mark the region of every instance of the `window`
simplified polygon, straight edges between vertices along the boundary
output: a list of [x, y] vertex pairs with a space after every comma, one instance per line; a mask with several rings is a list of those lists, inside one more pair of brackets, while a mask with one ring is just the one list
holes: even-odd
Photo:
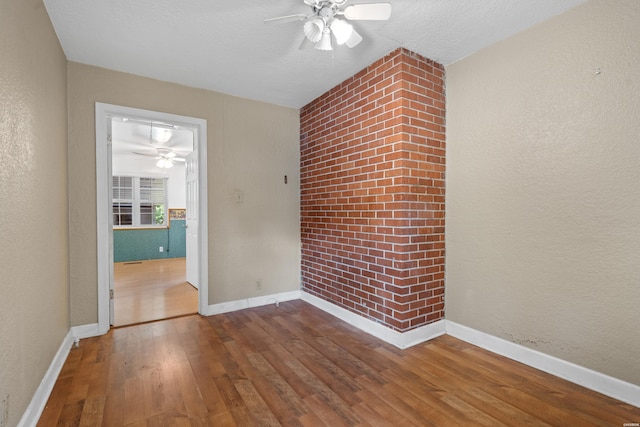
[[127, 177], [113, 176], [113, 181], [112, 185], [113, 193], [113, 226], [129, 225], [133, 225], [133, 177]]
[[113, 226], [118, 227], [149, 227], [166, 225], [166, 178], [113, 176], [112, 186], [113, 196]]

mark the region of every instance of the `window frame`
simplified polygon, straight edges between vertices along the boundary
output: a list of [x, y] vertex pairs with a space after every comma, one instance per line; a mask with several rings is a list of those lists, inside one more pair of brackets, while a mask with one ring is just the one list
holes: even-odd
[[[168, 227], [168, 177], [146, 176], [141, 176], [121, 174], [112, 176], [112, 186], [113, 196], [111, 201], [113, 229], [159, 229]], [[157, 180], [162, 180], [162, 187], [163, 224], [142, 224], [142, 215], [151, 215], [151, 220], [153, 223], [154, 215], [154, 206], [158, 204], [158, 199], [151, 196], [142, 200], [142, 193], [148, 188], [150, 193], [153, 193], [154, 187], [141, 187], [141, 180], [149, 180], [153, 183]], [[118, 196], [122, 195], [122, 190], [131, 189], [131, 198], [116, 198], [114, 180], [122, 181], [122, 178], [131, 178], [131, 187], [118, 185]], [[120, 224], [116, 223], [116, 215], [131, 215], [131, 224]], [[126, 207], [130, 205], [131, 209], [130, 213], [120, 211], [116, 212], [115, 208], [116, 204]], [[143, 212], [143, 205], [151, 204], [151, 212]]]

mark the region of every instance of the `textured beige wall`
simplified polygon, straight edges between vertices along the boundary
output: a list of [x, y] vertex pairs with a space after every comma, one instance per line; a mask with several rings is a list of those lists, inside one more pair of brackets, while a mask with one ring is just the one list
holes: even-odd
[[[0, 122], [0, 283], [0, 403], [0, 422], [10, 426], [17, 424], [55, 355], [69, 328], [69, 305], [68, 246], [66, 128], [66, 61], [41, 0], [3, 0], [0, 4]], [[8, 407], [8, 416], [5, 420], [4, 407]]]
[[[299, 289], [300, 263], [299, 211], [299, 112], [295, 110], [75, 63], [68, 63], [69, 135], [71, 323], [77, 325], [97, 322], [95, 151], [95, 130], [94, 103], [99, 102], [207, 119], [208, 128], [209, 300], [211, 304]], [[234, 191], [243, 191], [243, 204], [234, 203], [231, 197]], [[262, 280], [262, 291], [256, 291], [256, 280]], [[286, 173], [290, 182], [285, 186], [282, 179]]]
[[636, 0], [594, 0], [452, 65], [447, 68], [447, 205], [446, 314], [447, 319], [561, 358], [640, 386], [640, 168], [640, 3]]

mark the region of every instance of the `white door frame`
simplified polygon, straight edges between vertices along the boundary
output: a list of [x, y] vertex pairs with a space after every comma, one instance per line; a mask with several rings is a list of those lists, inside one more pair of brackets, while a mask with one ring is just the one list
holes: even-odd
[[198, 273], [200, 284], [198, 291], [198, 310], [200, 314], [206, 315], [208, 310], [208, 262], [207, 165], [207, 122], [203, 119], [95, 102], [96, 136], [96, 168], [97, 244], [98, 314], [98, 326], [99, 334], [105, 334], [110, 328], [110, 315], [109, 311], [110, 301], [109, 289], [112, 278], [112, 270], [110, 262], [111, 245], [110, 240], [112, 233], [110, 224], [111, 201], [108, 196], [109, 192], [111, 172], [108, 167], [108, 156], [111, 149], [107, 127], [109, 119], [113, 116], [162, 121], [197, 128], [198, 171], [199, 228], [198, 233]]
[[186, 234], [185, 238], [186, 244], [186, 281], [199, 290], [198, 263], [197, 264], [198, 249], [197, 245], [198, 239], [198, 224], [199, 220], [197, 207], [198, 205], [198, 196], [197, 192], [198, 184], [198, 155], [197, 151], [193, 151], [185, 157], [186, 211], [185, 225], [186, 229]]

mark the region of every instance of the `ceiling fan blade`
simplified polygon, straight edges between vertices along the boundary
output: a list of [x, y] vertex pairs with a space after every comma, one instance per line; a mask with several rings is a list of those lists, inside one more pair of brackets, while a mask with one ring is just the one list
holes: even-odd
[[264, 20], [264, 23], [268, 25], [274, 25], [291, 22], [302, 21], [308, 18], [309, 17], [305, 14], [294, 14], [296, 15], [291, 15], [273, 18], [267, 19]]
[[391, 3], [364, 3], [362, 4], [353, 4], [344, 9], [344, 17], [350, 20], [388, 20], [391, 15]]
[[132, 154], [155, 158], [158, 157], [158, 154], [152, 154], [137, 152], [132, 152]]
[[179, 157], [174, 157], [169, 160], [173, 161], [182, 162], [186, 162], [186, 159]]
[[346, 40], [345, 44], [350, 48], [352, 48], [358, 45], [363, 39], [361, 35], [354, 29], [353, 30], [351, 36]]

